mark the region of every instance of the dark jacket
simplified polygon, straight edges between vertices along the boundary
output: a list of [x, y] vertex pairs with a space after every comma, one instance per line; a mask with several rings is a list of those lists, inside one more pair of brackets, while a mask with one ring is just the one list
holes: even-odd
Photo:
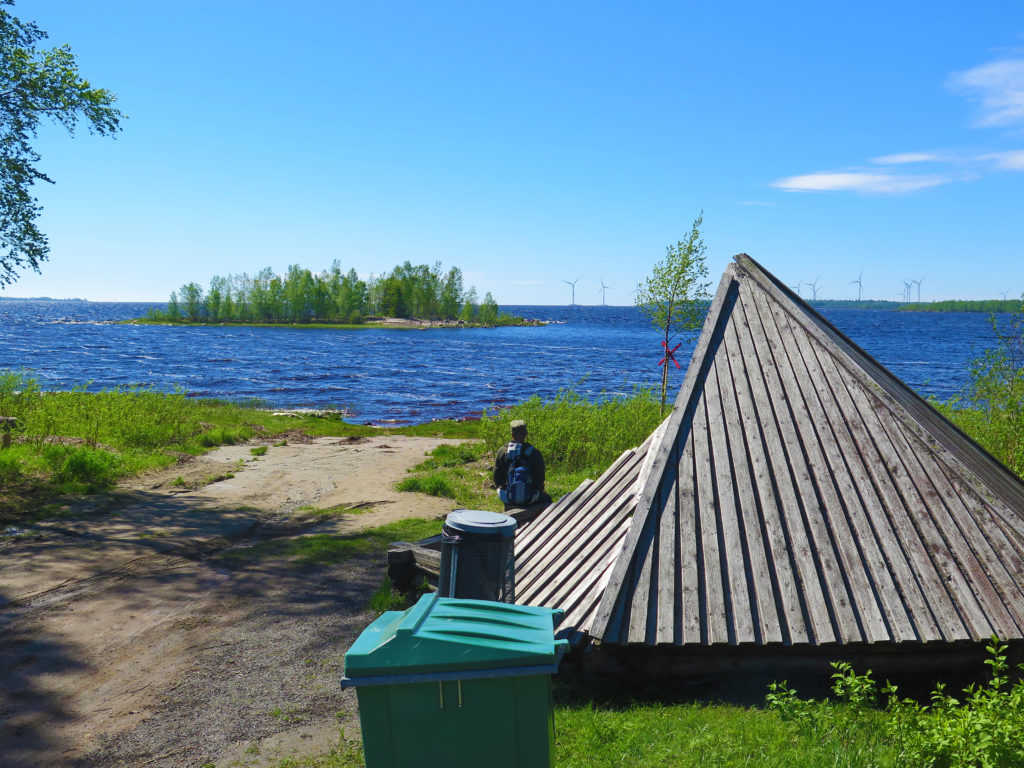
[[[545, 466], [543, 458], [539, 450], [534, 445], [528, 456], [525, 453], [525, 449], [532, 444], [528, 443], [522, 443], [523, 447], [522, 452], [535, 490], [543, 493], [545, 480]], [[493, 474], [493, 482], [496, 488], [503, 488], [507, 483], [509, 464], [507, 456], [508, 444], [499, 449], [496, 456]]]

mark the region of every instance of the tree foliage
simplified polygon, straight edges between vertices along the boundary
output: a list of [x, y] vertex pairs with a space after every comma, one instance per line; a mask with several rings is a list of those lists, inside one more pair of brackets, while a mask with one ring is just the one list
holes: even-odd
[[171, 294], [166, 312], [150, 311], [150, 319], [193, 322], [266, 323], [325, 323], [362, 324], [368, 317], [383, 316], [437, 320], [455, 320], [486, 325], [513, 325], [517, 319], [500, 313], [498, 305], [489, 292], [480, 306], [475, 288], [464, 289], [462, 271], [455, 266], [443, 273], [439, 265], [412, 265], [408, 260], [387, 273], [363, 281], [352, 268], [345, 274], [336, 260], [329, 269], [317, 274], [297, 265], [289, 266], [286, 275], [277, 275], [269, 266], [251, 277], [247, 274], [212, 277], [208, 292], [195, 282], [187, 283]]
[[[706, 248], [700, 231], [703, 215], [702, 210], [693, 223], [690, 235], [686, 240], [667, 246], [665, 259], [655, 265], [651, 274], [639, 288], [636, 299], [636, 305], [662, 333], [664, 349], [668, 350], [676, 337], [682, 332], [699, 328], [703, 320], [709, 293], [708, 271], [705, 259]], [[661, 410], [664, 415], [667, 392], [668, 370], [671, 363], [667, 358], [663, 363], [661, 391]]]
[[983, 447], [1019, 476], [1024, 477], [1024, 295], [1015, 313], [1007, 318], [989, 317], [996, 339], [995, 345], [971, 363], [965, 403], [957, 399], [947, 404], [937, 404], [941, 411]]
[[[37, 165], [41, 158], [31, 145], [44, 118], [62, 126], [72, 135], [80, 120], [86, 123], [90, 131], [102, 135], [112, 135], [120, 129], [119, 122], [123, 115], [114, 105], [117, 96], [107, 90], [94, 87], [79, 74], [75, 57], [68, 45], [42, 50], [37, 44], [48, 36], [33, 23], [21, 21], [0, 7], [0, 286], [15, 282], [19, 269], [30, 268], [39, 272], [39, 264], [47, 258], [49, 250], [47, 237], [35, 226], [41, 207], [31, 191], [36, 181], [53, 182]], [[0, 0], [0, 6], [13, 5], [13, 0]]]
[[927, 312], [980, 312], [989, 314], [996, 313], [1013, 313], [1019, 308], [1019, 302], [1014, 299], [991, 299], [987, 300], [948, 300], [942, 301], [901, 304], [896, 308], [900, 311]]

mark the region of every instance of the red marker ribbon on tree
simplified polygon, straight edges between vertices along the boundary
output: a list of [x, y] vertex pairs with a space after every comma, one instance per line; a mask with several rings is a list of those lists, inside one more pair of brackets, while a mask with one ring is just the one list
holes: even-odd
[[675, 347], [670, 350], [669, 351], [667, 343], [663, 340], [662, 345], [665, 350], [665, 356], [659, 361], [658, 366], [660, 366], [666, 362], [666, 360], [671, 360], [676, 365], [677, 369], [682, 369], [674, 354], [679, 348], [683, 342], [678, 343]]

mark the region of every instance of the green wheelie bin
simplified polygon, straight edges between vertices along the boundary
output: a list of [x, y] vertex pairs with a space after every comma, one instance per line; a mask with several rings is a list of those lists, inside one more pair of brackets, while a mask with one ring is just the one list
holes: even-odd
[[561, 610], [468, 599], [444, 598], [428, 593], [407, 611], [385, 613], [363, 631], [346, 655], [343, 687], [356, 687], [366, 768], [542, 768], [553, 765], [553, 711], [550, 674], [555, 673], [569, 641], [554, 639], [554, 629], [563, 614]]

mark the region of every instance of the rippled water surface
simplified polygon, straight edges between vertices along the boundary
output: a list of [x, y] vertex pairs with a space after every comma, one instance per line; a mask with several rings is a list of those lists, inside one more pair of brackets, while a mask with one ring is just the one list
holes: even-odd
[[[344, 331], [323, 329], [151, 326], [117, 325], [114, 321], [143, 316], [150, 304], [73, 302], [0, 302], [0, 368], [27, 368], [49, 389], [64, 389], [87, 383], [92, 390], [136, 383], [169, 390], [179, 387], [194, 397], [257, 398], [274, 407], [334, 407], [350, 409], [353, 421], [378, 423], [391, 420], [403, 423], [472, 416], [490, 406], [516, 403], [535, 394], [548, 399], [567, 386], [589, 394], [630, 392], [634, 385], [659, 385], [660, 336], [633, 307], [583, 307], [507, 306], [502, 311], [553, 322], [546, 326], [526, 328]], [[871, 310], [825, 310], [830, 321], [918, 392], [945, 399], [957, 393], [966, 381], [967, 365], [994, 341], [985, 315], [965, 313], [905, 313]], [[678, 388], [683, 373], [674, 369], [669, 387]], [[690, 338], [679, 351], [693, 347]]]

